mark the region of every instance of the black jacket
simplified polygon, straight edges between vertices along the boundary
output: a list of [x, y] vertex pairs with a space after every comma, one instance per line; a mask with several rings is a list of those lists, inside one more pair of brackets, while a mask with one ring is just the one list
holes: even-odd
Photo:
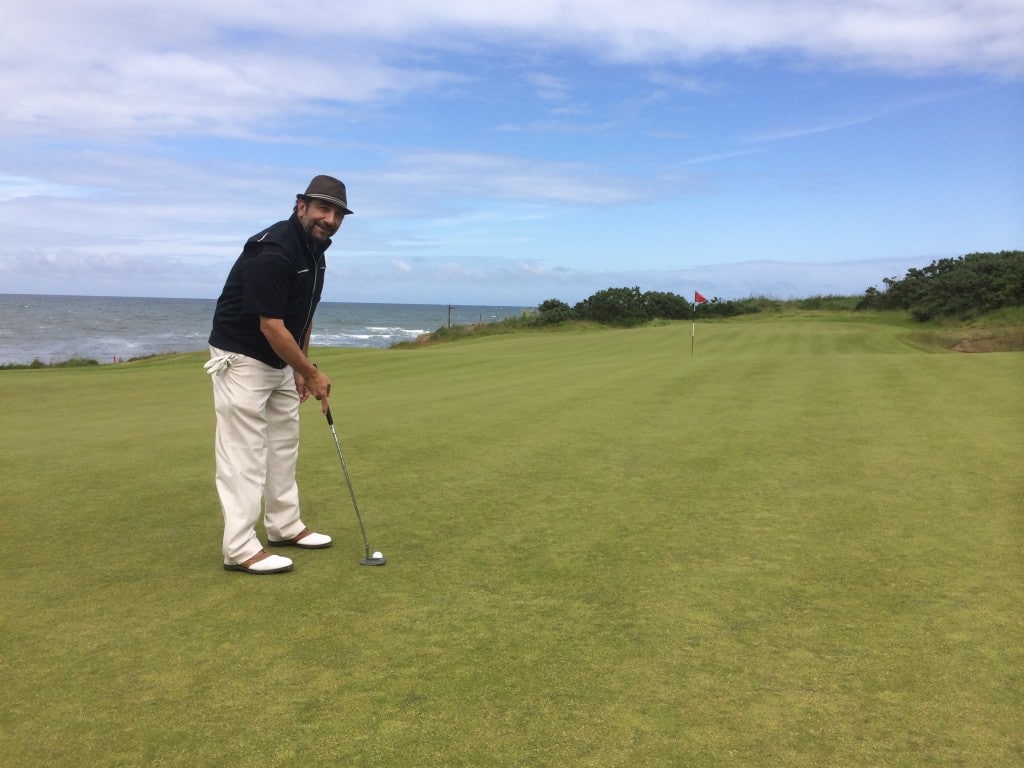
[[281, 319], [301, 348], [322, 293], [326, 267], [325, 252], [332, 241], [317, 242], [308, 237], [294, 213], [289, 219], [275, 224], [250, 238], [230, 271], [216, 306], [209, 344], [220, 349], [252, 357], [278, 369], [287, 365], [272, 349], [259, 327], [259, 316]]

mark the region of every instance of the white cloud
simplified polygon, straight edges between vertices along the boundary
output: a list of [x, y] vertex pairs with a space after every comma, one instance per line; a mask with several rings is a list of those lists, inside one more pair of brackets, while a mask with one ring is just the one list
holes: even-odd
[[99, 190], [56, 182], [32, 177], [0, 174], [0, 203], [23, 199], [36, 198], [74, 198], [89, 197], [98, 194]]
[[[259, 132], [261, 121], [277, 121], [299, 109], [322, 115], [343, 105], [376, 101], [387, 95], [434, 88], [456, 76], [433, 62], [433, 53], [471, 47], [484, 56], [492, 39], [553, 44], [579, 51], [593, 59], [625, 60], [654, 66], [667, 62], [691, 62], [704, 57], [784, 55], [841, 66], [915, 73], [951, 69], [1013, 77], [1024, 76], [1024, 8], [1018, 0], [744, 0], [727, 4], [712, 0], [528, 0], [514, 4], [417, 0], [347, 5], [342, 13], [324, 13], [311, 20], [308, 4], [290, 0], [274, 3], [180, 1], [167, 6], [134, 0], [102, 0], [94, 4], [65, 0], [39, 0], [6, 8], [0, 40], [6, 74], [0, 87], [0, 120], [9, 127], [31, 125], [31, 131], [116, 129], [131, 133], [171, 131], [243, 135]], [[548, 73], [532, 75], [545, 97], [558, 100], [566, 95], [565, 83]], [[700, 89], [699, 80], [682, 85]]]
[[555, 271], [550, 268], [534, 262], [519, 261], [515, 266], [515, 272], [522, 275], [537, 276], [544, 278], [551, 276]]
[[[772, 167], [774, 142], [834, 132], [893, 115], [893, 108], [865, 96], [767, 116], [736, 83], [782, 61], [792, 71], [858, 72], [856, 88], [882, 70], [901, 75], [890, 101], [905, 99], [918, 73], [984, 74], [942, 92], [1024, 76], [1024, 8], [1018, 0], [556, 0], [486, 3], [469, 0], [400, 0], [351, 6], [311, 16], [309, 3], [180, 0], [170, 5], [141, 0], [39, 0], [8, 4], [0, 30], [0, 208], [2, 289], [50, 290], [59, 283], [89, 293], [123, 280], [127, 291], [188, 295], [215, 293], [245, 236], [290, 211], [292, 196], [311, 174], [334, 168], [348, 181], [359, 219], [344, 231], [342, 259], [331, 258], [332, 269], [361, 270], [380, 299], [380, 287], [465, 284], [530, 297], [539, 285], [567, 286], [584, 295], [609, 286], [609, 273], [593, 275], [578, 267], [608, 241], [609, 261], [656, 227], [653, 214], [635, 223], [650, 200], [670, 234], [689, 215], [697, 226], [720, 216], [726, 235], [744, 220], [726, 205], [686, 206], [751, 187], [746, 156], [782, 176], [805, 170]], [[1010, 230], [1001, 212], [955, 242]], [[729, 255], [717, 230], [705, 253]], [[705, 174], [691, 173], [686, 166], [712, 164]], [[495, 254], [508, 261], [473, 267]], [[609, 224], [617, 205], [623, 224]], [[726, 103], [737, 107], [706, 117]], [[789, 257], [780, 245], [768, 253]], [[796, 206], [795, 220], [810, 215]]]
[[539, 97], [544, 100], [560, 102], [569, 96], [570, 88], [568, 81], [564, 78], [545, 73], [536, 72], [531, 74], [527, 75], [527, 79], [535, 88]]
[[[419, 264], [415, 270], [388, 277], [387, 295], [359, 292], [376, 283], [387, 268], [367, 262], [343, 263], [337, 267], [337, 283], [345, 286], [345, 294], [335, 300], [398, 301], [434, 303], [505, 304], [533, 306], [551, 297], [573, 304], [605, 288], [639, 286], [642, 291], [664, 291], [686, 296], [697, 290], [710, 298], [739, 299], [754, 295], [785, 299], [824, 295], [860, 295], [870, 286], [881, 286], [885, 277], [904, 275], [909, 268], [926, 266], [930, 259], [889, 258], [829, 263], [784, 261], [751, 261], [663, 270], [638, 268], [613, 270], [547, 265], [537, 262], [496, 259], [470, 263], [454, 260]], [[329, 275], [328, 292], [334, 277]]]
[[518, 202], [609, 205], [644, 197], [643, 189], [630, 180], [611, 176], [597, 168], [583, 163], [544, 161], [489, 153], [424, 151], [395, 157], [389, 168], [376, 176], [377, 181], [405, 190], [405, 199], [433, 200], [442, 207], [479, 197], [485, 197]]

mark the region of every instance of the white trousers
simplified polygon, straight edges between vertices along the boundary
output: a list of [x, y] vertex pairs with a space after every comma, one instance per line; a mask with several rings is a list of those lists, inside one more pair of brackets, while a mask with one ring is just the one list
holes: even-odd
[[276, 540], [292, 538], [302, 532], [296, 471], [299, 443], [299, 400], [292, 367], [277, 369], [244, 355], [228, 353], [211, 347], [211, 359], [221, 358], [225, 364], [216, 366], [212, 375], [216, 421], [215, 453], [216, 457], [216, 483], [224, 520], [223, 553], [225, 564], [241, 563], [256, 555], [263, 547], [255, 531], [262, 509], [267, 537]]

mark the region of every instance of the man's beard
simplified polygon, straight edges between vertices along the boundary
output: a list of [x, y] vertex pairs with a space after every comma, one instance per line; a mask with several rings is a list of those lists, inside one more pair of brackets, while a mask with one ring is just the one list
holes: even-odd
[[[338, 230], [331, 230], [315, 221], [311, 221], [303, 222], [303, 227], [310, 238], [318, 242], [324, 242], [330, 238]], [[326, 234], [320, 234], [321, 232]]]

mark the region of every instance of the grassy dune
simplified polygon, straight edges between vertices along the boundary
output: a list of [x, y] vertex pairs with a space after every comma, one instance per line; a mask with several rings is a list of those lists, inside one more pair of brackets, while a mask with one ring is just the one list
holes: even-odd
[[1024, 576], [1024, 354], [928, 352], [909, 343], [903, 322], [837, 315], [747, 319], [699, 325], [692, 357], [689, 324], [581, 333], [517, 334], [407, 350], [323, 350], [316, 359], [335, 381], [332, 407], [370, 538], [390, 559], [382, 570], [359, 567], [362, 547], [330, 433], [313, 402], [304, 406], [300, 479], [306, 522], [336, 536], [332, 550], [295, 553], [296, 570], [281, 577], [249, 577], [220, 569], [220, 517], [213, 486], [211, 392], [198, 355], [171, 356], [100, 368], [0, 371], [3, 491], [0, 764], [15, 766], [520, 766], [1015, 766], [1024, 762], [1024, 622], [1020, 605]]

